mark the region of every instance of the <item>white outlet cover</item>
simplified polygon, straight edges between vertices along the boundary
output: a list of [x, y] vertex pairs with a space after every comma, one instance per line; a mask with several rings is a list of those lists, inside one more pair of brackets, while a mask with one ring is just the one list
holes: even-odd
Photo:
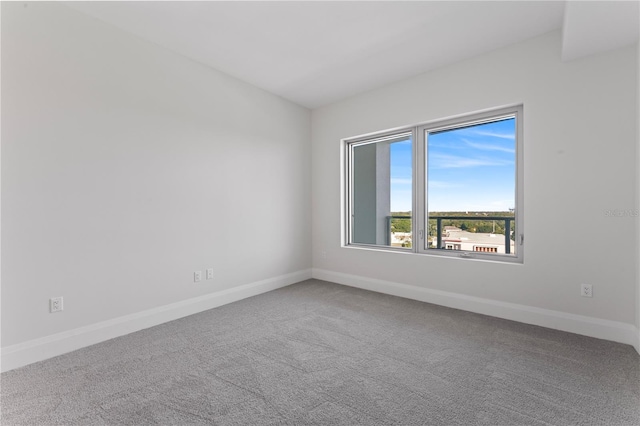
[[213, 279], [213, 268], [208, 268], [206, 271], [206, 279], [209, 280]]
[[63, 297], [55, 297], [50, 299], [50, 311], [51, 313], [63, 311], [64, 306], [63, 305]]
[[195, 271], [194, 274], [194, 282], [200, 282], [202, 279], [202, 272], [200, 271]]

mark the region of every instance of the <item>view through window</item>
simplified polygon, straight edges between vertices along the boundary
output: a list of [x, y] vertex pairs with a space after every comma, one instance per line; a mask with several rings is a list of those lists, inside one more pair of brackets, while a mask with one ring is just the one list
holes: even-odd
[[447, 249], [486, 253], [515, 254], [516, 159], [516, 120], [513, 115], [498, 120], [443, 130], [424, 130], [426, 142], [427, 184], [426, 194], [428, 210], [427, 222], [428, 236], [425, 247], [429, 249]]
[[484, 258], [500, 257], [522, 262], [522, 145], [521, 128], [522, 106], [448, 120], [444, 120], [375, 136], [345, 140], [347, 185], [346, 192], [347, 245], [364, 245], [411, 252]]
[[413, 149], [412, 134], [407, 132], [353, 144], [350, 149], [351, 167], [351, 214], [350, 218], [352, 232], [351, 239], [353, 243], [390, 246], [410, 247], [412, 230], [411, 210], [412, 206], [412, 153]]

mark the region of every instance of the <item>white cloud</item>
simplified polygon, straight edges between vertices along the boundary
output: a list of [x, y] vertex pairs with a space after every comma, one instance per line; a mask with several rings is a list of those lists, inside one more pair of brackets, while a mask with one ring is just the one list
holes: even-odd
[[428, 185], [429, 189], [433, 189], [454, 188], [459, 188], [464, 187], [464, 185], [457, 183], [455, 183], [444, 181], [429, 180]]
[[466, 139], [463, 139], [466, 145], [472, 148], [481, 150], [494, 151], [498, 151], [510, 153], [515, 153], [515, 149], [513, 148], [496, 145], [481, 143], [472, 142]]
[[441, 154], [433, 154], [429, 156], [429, 167], [438, 169], [455, 168], [482, 167], [480, 166], [504, 166], [513, 164], [513, 161], [490, 158], [472, 158]]
[[482, 126], [473, 126], [467, 128], [459, 129], [455, 130], [458, 134], [470, 137], [486, 137], [497, 138], [502, 139], [515, 140], [515, 136], [514, 132], [498, 132], [486, 130], [481, 129]]
[[408, 185], [412, 184], [412, 179], [410, 178], [391, 178], [390, 182], [391, 184], [404, 185]]
[[475, 135], [492, 137], [497, 138], [512, 140], [515, 140], [515, 134], [511, 133], [500, 133], [496, 132], [484, 131], [479, 130], [474, 132]]

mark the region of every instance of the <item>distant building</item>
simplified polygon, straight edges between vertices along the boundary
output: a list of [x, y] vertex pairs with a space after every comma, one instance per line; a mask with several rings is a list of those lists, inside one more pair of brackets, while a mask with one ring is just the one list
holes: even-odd
[[398, 247], [404, 247], [411, 246], [412, 234], [411, 232], [391, 232], [391, 246]]
[[[491, 253], [500, 253], [505, 254], [505, 237], [503, 234], [483, 233], [476, 233], [460, 230], [459, 228], [447, 226], [444, 230], [442, 238], [442, 247], [445, 249]], [[510, 239], [510, 253], [515, 253], [515, 242]], [[433, 247], [437, 246], [436, 236], [433, 239]]]
[[[483, 233], [474, 233], [462, 230], [454, 226], [443, 226], [442, 248], [449, 250], [454, 250], [502, 254], [506, 254], [505, 247], [505, 237], [503, 234]], [[412, 233], [408, 232], [393, 232], [391, 235], [391, 246], [398, 247], [411, 247]], [[510, 253], [515, 253], [515, 242], [510, 239]], [[431, 247], [437, 247], [437, 237], [433, 236], [431, 240]]]

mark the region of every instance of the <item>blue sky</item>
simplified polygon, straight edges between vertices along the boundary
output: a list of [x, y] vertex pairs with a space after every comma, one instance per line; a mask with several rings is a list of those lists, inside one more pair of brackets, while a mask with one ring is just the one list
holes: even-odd
[[[515, 118], [436, 133], [428, 134], [428, 183], [427, 194], [429, 211], [505, 211], [515, 206]], [[411, 141], [394, 142], [391, 146], [391, 211], [410, 211], [412, 207], [411, 156]]]

